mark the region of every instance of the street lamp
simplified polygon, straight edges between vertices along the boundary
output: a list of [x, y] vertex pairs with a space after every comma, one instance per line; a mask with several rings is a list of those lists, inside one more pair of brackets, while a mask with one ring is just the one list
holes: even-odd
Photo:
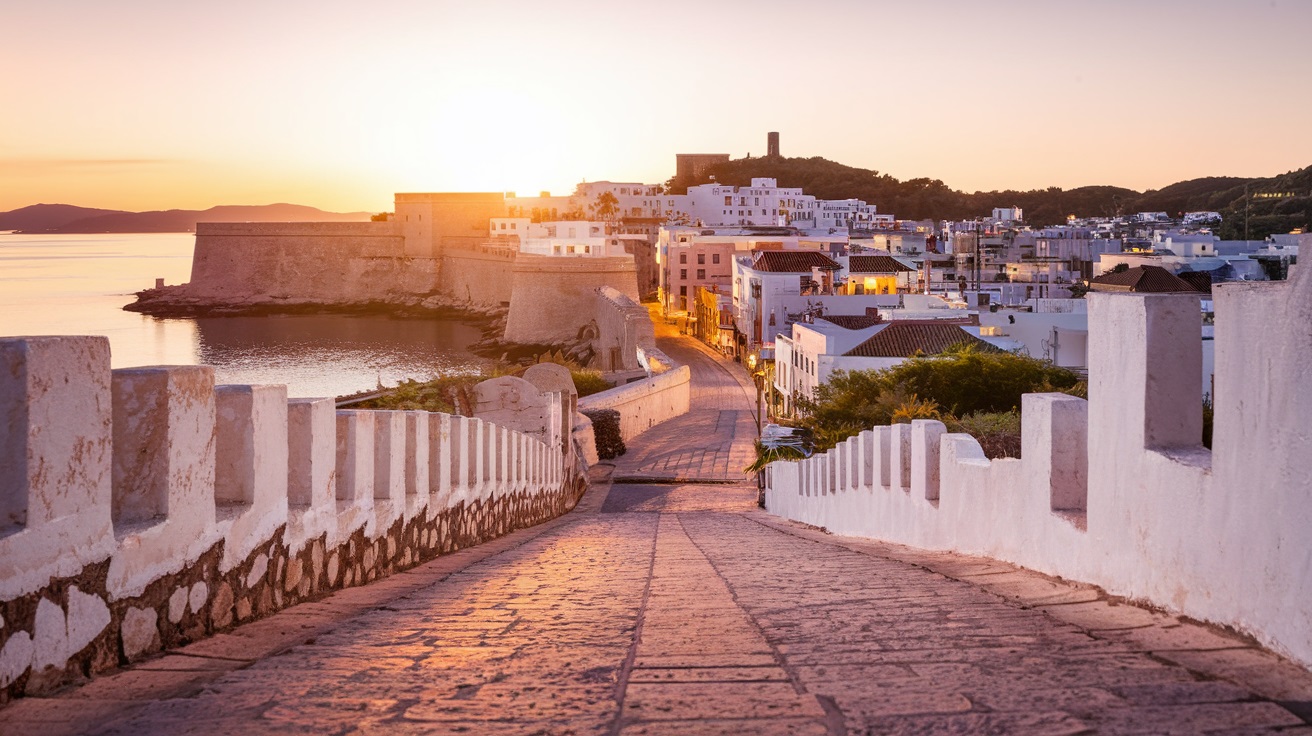
[[757, 354], [753, 353], [748, 355], [748, 366], [756, 388], [756, 396], [754, 412], [758, 439], [761, 435], [762, 429], [761, 413], [762, 393], [763, 390], [761, 378], [765, 373], [757, 371], [758, 359]]

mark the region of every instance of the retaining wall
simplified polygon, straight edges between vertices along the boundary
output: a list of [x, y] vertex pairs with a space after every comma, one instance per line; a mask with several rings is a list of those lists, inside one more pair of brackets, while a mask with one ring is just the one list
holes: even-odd
[[924, 420], [868, 430], [829, 451], [800, 462], [777, 462], [766, 469], [766, 509], [837, 533], [998, 558], [1050, 574], [1096, 584], [1111, 592], [1243, 631], [1308, 667], [1312, 662], [1312, 456], [1307, 439], [1312, 393], [1305, 390], [1304, 367], [1312, 357], [1312, 273], [1297, 272], [1290, 282], [1216, 286], [1216, 389], [1213, 450], [1202, 448], [1197, 298], [1174, 295], [1090, 294], [1089, 402], [1057, 393], [1024, 396], [1022, 459], [988, 460], [970, 435], [945, 433], [942, 423]]
[[288, 399], [283, 386], [215, 386], [208, 366], [157, 367], [110, 370], [109, 342], [103, 337], [0, 338], [0, 702], [24, 693], [40, 693], [338, 589], [358, 585], [437, 556], [558, 516], [573, 507], [583, 490], [568, 435], [571, 397], [557, 390], [521, 396], [536, 409], [516, 430], [476, 418], [412, 411], [336, 411], [332, 399]]
[[690, 407], [691, 372], [688, 366], [677, 366], [657, 375], [579, 399], [579, 409], [614, 409], [620, 413], [620, 428], [622, 437], [626, 442], [655, 425], [688, 412]]

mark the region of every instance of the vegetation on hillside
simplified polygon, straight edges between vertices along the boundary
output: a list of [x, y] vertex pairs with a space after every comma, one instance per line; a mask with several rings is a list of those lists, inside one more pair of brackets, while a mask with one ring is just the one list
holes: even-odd
[[[990, 215], [993, 207], [1020, 206], [1027, 222], [1035, 227], [1063, 223], [1071, 213], [1081, 217], [1126, 215], [1144, 211], [1162, 211], [1175, 216], [1187, 211], [1218, 211], [1225, 219], [1219, 234], [1225, 238], [1243, 238], [1245, 220], [1245, 186], [1248, 192], [1247, 213], [1249, 236], [1253, 239], [1312, 225], [1312, 167], [1269, 178], [1210, 177], [1185, 181], [1145, 193], [1115, 186], [1087, 186], [1067, 190], [1057, 187], [1025, 191], [1009, 190], [967, 193], [953, 189], [938, 179], [918, 178], [903, 181], [876, 171], [847, 166], [818, 157], [806, 158], [769, 157], [738, 159], [710, 167], [697, 179], [688, 181], [670, 180], [666, 185], [672, 192], [681, 193], [689, 186], [713, 181], [744, 187], [755, 177], [776, 178], [780, 187], [798, 187], [822, 199], [860, 198], [902, 219], [968, 219]], [[1271, 194], [1293, 194], [1278, 199]]]

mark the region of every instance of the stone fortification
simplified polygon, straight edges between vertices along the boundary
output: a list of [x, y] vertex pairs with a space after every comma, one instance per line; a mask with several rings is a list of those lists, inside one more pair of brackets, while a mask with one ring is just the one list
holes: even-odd
[[657, 347], [649, 311], [627, 295], [604, 286], [595, 293], [598, 305], [593, 311], [598, 328], [597, 346], [608, 362], [620, 360], [624, 363], [611, 370], [636, 367], [645, 372], [646, 378], [583, 398], [579, 403], [579, 409], [612, 409], [619, 412], [621, 437], [626, 441], [660, 423], [689, 411], [691, 398], [691, 373], [688, 367], [677, 364]]
[[570, 434], [573, 386], [548, 369], [481, 393], [480, 408], [501, 422], [415, 411], [335, 411], [333, 399], [288, 399], [283, 386], [214, 386], [212, 369], [204, 365], [111, 370], [108, 342], [102, 337], [0, 338], [0, 702], [24, 693], [40, 693], [338, 589], [362, 584], [443, 554], [558, 516], [575, 506], [584, 486]]
[[440, 293], [454, 300], [471, 305], [495, 308], [506, 307], [513, 303], [513, 280], [508, 276], [516, 260], [516, 253], [503, 249], [492, 249], [472, 245], [463, 247], [447, 247], [441, 260], [440, 277]]
[[229, 310], [285, 308], [312, 306], [342, 307], [376, 304], [419, 306], [430, 300], [430, 306], [439, 306], [438, 294], [439, 260], [407, 256], [401, 226], [393, 221], [360, 223], [198, 223], [191, 279], [187, 284], [144, 292], [134, 308], [143, 311]]
[[632, 257], [605, 257], [573, 258], [519, 254], [511, 267], [512, 298], [505, 328], [505, 339], [509, 342], [547, 344], [572, 342], [582, 339], [586, 330], [598, 330], [599, 289], [608, 287], [636, 303], [638, 299], [636, 273]]
[[451, 241], [469, 240], [480, 242], [487, 239], [489, 219], [508, 215], [504, 193], [463, 192], [459, 193], [398, 193], [394, 195], [394, 220], [402, 229], [406, 256], [432, 258], [439, 257]]
[[401, 194], [396, 195], [394, 214], [389, 222], [347, 223], [198, 223], [190, 283], [142, 291], [129, 309], [163, 315], [315, 309], [428, 311], [452, 308], [487, 313], [509, 308], [504, 338], [507, 342], [535, 345], [577, 344], [594, 321], [595, 291], [608, 286], [636, 300], [639, 291], [633, 258], [552, 258], [519, 254], [508, 248], [487, 243], [488, 218], [505, 216], [505, 199], [500, 193]]
[[1304, 390], [1306, 365], [1312, 357], [1312, 272], [1297, 272], [1289, 282], [1216, 286], [1214, 449], [1201, 446], [1199, 307], [1195, 297], [1170, 295], [1090, 294], [1089, 401], [1060, 394], [1026, 395], [1023, 404], [1023, 458], [988, 460], [970, 435], [945, 433], [943, 423], [926, 420], [868, 430], [827, 452], [804, 461], [773, 463], [766, 471], [766, 504], [769, 511], [841, 534], [871, 537], [925, 548], [991, 556], [1053, 575], [1102, 585], [1107, 591], [1244, 631], [1306, 666], [1312, 666], [1312, 533], [1312, 453], [1307, 452], [1307, 418], [1312, 415], [1312, 394]]

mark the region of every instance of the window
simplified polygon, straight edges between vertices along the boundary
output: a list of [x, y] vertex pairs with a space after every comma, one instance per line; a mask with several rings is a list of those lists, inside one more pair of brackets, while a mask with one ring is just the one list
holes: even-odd
[[697, 265], [705, 265], [705, 253], [697, 253]]
[[684, 286], [680, 286], [680, 296], [685, 297], [686, 297], [687, 293], [687, 287], [686, 285]]
[[720, 257], [721, 257], [719, 253], [713, 253], [712, 256], [712, 264], [720, 264]]
[[705, 269], [696, 269], [696, 278], [699, 280], [705, 280], [706, 276], [706, 272]]
[[688, 273], [687, 269], [680, 269], [680, 279], [682, 280], [686, 280], [687, 278], [687, 273]]
[[680, 253], [679, 261], [682, 265], [687, 263], [687, 254], [685, 251], [684, 253]]

